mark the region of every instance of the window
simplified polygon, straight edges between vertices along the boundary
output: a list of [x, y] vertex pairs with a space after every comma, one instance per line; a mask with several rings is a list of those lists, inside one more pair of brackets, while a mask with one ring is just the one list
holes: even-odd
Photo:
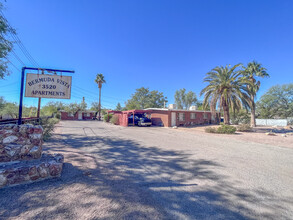
[[73, 113], [68, 113], [69, 118], [70, 117], [74, 117]]
[[204, 113], [203, 117], [204, 119], [208, 119], [208, 114], [206, 113]]
[[86, 116], [89, 117], [91, 116], [90, 113], [86, 113]]
[[179, 113], [179, 121], [185, 121], [185, 113]]
[[196, 119], [196, 113], [190, 113], [190, 119]]

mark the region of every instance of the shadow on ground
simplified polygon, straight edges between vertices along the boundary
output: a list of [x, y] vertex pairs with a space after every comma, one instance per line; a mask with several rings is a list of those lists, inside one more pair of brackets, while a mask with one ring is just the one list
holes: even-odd
[[[65, 161], [63, 173], [61, 178], [25, 185], [0, 190], [0, 219], [12, 218], [29, 219], [257, 219], [261, 218], [272, 219], [281, 218], [286, 219], [287, 213], [273, 195], [261, 189], [254, 192], [245, 191], [234, 187], [227, 177], [217, 174], [216, 170], [223, 168], [218, 164], [212, 161], [191, 159], [190, 155], [177, 151], [168, 151], [155, 147], [145, 147], [131, 140], [93, 136], [82, 136], [67, 134], [69, 135], [59, 135], [46, 145], [50, 152], [61, 153], [65, 154]], [[255, 206], [259, 207], [259, 213], [254, 213]], [[290, 203], [290, 201], [283, 199], [282, 203]], [[210, 187], [205, 187], [206, 182]]]

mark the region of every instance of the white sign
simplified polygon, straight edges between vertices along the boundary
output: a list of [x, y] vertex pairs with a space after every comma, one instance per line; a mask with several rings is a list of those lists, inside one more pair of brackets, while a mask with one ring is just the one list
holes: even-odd
[[25, 97], [47, 98], [64, 99], [70, 99], [71, 95], [71, 87], [72, 77], [70, 76], [51, 75], [45, 74], [35, 74], [27, 73], [25, 91]]

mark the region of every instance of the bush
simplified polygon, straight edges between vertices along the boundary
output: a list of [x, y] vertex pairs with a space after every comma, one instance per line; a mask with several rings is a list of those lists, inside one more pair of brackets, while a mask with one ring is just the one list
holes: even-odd
[[113, 124], [117, 125], [119, 120], [119, 119], [118, 115], [113, 115], [111, 118], [110, 122]]
[[205, 128], [205, 132], [209, 133], [213, 133], [228, 134], [234, 134], [236, 132], [236, 128], [235, 127], [230, 125], [226, 125], [222, 124], [222, 125], [217, 128], [218, 129], [211, 127], [209, 127]]
[[252, 129], [249, 124], [241, 124], [237, 126], [237, 131], [246, 132], [251, 132], [252, 130]]
[[217, 133], [217, 129], [212, 127], [207, 127], [206, 129], [205, 127], [205, 132], [210, 133]]
[[236, 132], [236, 128], [234, 126], [228, 125], [221, 125], [221, 126], [217, 128], [217, 133], [226, 134], [234, 134]]
[[45, 141], [50, 140], [48, 139], [52, 136], [55, 126], [59, 121], [59, 119], [55, 118], [44, 118], [40, 120], [40, 124], [43, 128], [43, 140]]
[[105, 114], [103, 117], [103, 121], [108, 122], [110, 121], [113, 116], [112, 114], [107, 115], [109, 114]]

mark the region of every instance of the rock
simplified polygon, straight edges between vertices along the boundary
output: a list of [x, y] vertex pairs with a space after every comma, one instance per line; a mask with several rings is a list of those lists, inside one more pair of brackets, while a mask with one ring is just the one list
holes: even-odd
[[64, 156], [61, 154], [55, 154], [54, 157], [55, 161], [59, 163], [63, 163], [64, 161]]
[[42, 134], [38, 134], [34, 133], [35, 134], [31, 134], [29, 135], [30, 139], [41, 139], [42, 138]]
[[17, 152], [21, 149], [22, 145], [12, 144], [10, 144], [6, 146], [5, 149], [6, 154], [10, 156], [11, 157], [13, 157], [16, 153]]
[[33, 176], [37, 174], [37, 168], [35, 167], [31, 167], [29, 170], [29, 174], [28, 172], [29, 176]]
[[43, 134], [43, 128], [39, 125], [37, 126], [35, 126], [34, 131], [34, 133], [39, 134]]
[[10, 144], [8, 143], [16, 142], [18, 139], [18, 137], [14, 135], [10, 135], [12, 136], [9, 136], [3, 139], [3, 144]]
[[0, 174], [0, 187], [6, 185], [7, 181], [7, 179], [4, 175]]
[[21, 152], [19, 153], [23, 154], [27, 154], [30, 150], [31, 146], [29, 145], [25, 145], [21, 148]]
[[285, 134], [281, 134], [282, 137], [287, 137], [287, 135]]
[[174, 129], [175, 129], [179, 128], [176, 126], [171, 127]]
[[265, 135], [272, 136], [276, 136], [276, 134], [272, 132], [268, 132], [264, 134], [267, 134]]
[[41, 178], [44, 178], [48, 176], [48, 172], [46, 168], [41, 166], [40, 165], [37, 169], [38, 172]]
[[51, 176], [57, 176], [61, 174], [62, 168], [62, 164], [52, 163], [49, 167], [49, 171]]
[[284, 129], [291, 130], [292, 128], [292, 127], [288, 125], [289, 126], [285, 126]]
[[19, 169], [18, 167], [19, 174], [22, 175], [27, 175], [29, 172], [29, 167], [20, 167]]

